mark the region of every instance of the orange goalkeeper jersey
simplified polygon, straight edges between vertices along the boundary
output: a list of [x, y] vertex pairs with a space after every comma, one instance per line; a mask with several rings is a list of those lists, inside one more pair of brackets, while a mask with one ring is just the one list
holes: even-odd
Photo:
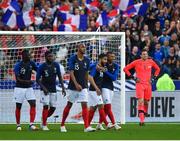
[[124, 71], [129, 77], [131, 74], [129, 70], [133, 68], [135, 69], [136, 75], [137, 78], [140, 79], [140, 83], [145, 83], [150, 82], [151, 78], [152, 67], [153, 68], [155, 69], [155, 74], [153, 75], [157, 76], [158, 76], [158, 75], [160, 71], [160, 69], [156, 63], [151, 59], [144, 60], [140, 59], [139, 59], [137, 60], [136, 60], [127, 65], [124, 69]]

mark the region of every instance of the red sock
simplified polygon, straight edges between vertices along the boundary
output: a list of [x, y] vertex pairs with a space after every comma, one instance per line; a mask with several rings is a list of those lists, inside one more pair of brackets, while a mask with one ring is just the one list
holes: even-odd
[[144, 112], [147, 113], [148, 113], [148, 105], [144, 105]]
[[30, 109], [30, 123], [34, 123], [36, 112], [36, 108], [33, 106], [31, 106]]
[[42, 117], [43, 122], [43, 126], [46, 126], [47, 124], [47, 119], [48, 113], [48, 109], [44, 108], [43, 108]]
[[104, 108], [100, 108], [99, 110], [100, 120], [104, 122], [107, 127], [108, 123], [106, 119], [106, 114], [105, 116]]
[[55, 109], [53, 108], [54, 109], [50, 108], [48, 111], [48, 117], [49, 117], [54, 113]]
[[20, 124], [20, 116], [21, 110], [18, 108], [16, 108], [15, 113], [16, 119], [16, 123], [17, 125]]
[[[108, 112], [106, 107], [105, 109], [106, 106], [104, 105], [103, 111], [104, 109], [105, 119], [106, 117]], [[100, 116], [99, 121], [99, 123], [102, 124], [103, 120]]]
[[61, 126], [64, 126], [65, 122], [71, 108], [70, 107], [66, 105], [65, 109], [64, 107], [63, 115], [62, 119]]
[[88, 114], [88, 110], [87, 106], [84, 106], [83, 104], [82, 109], [82, 115], [84, 122], [84, 126], [86, 129], [89, 125]]
[[111, 104], [105, 104], [104, 109], [105, 107], [105, 111], [110, 119], [113, 125], [114, 123], [115, 125], [115, 121], [114, 116], [112, 111]]
[[144, 121], [144, 113], [142, 112], [140, 113], [139, 114], [139, 118], [141, 123], [145, 122]]
[[89, 126], [93, 118], [95, 112], [94, 109], [90, 108], [89, 113]]
[[144, 121], [144, 105], [138, 105], [139, 118], [141, 123], [145, 122]]

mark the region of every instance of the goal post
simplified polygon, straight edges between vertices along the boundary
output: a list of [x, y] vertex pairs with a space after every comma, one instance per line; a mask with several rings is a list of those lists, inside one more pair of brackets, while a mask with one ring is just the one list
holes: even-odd
[[[115, 97], [113, 100], [112, 106], [115, 113], [116, 120], [122, 124], [125, 124], [125, 75], [123, 71], [125, 64], [125, 32], [44, 32], [46, 31], [39, 32], [25, 31], [21, 32], [15, 31], [0, 31], [0, 104], [0, 123], [6, 123], [10, 122], [13, 123], [15, 122], [15, 118], [14, 114], [15, 104], [13, 101], [13, 88], [15, 84], [15, 79], [13, 71], [14, 64], [21, 59], [21, 52], [23, 49], [27, 49], [30, 51], [32, 58], [38, 65], [44, 61], [44, 54], [46, 50], [51, 50], [56, 56], [56, 61], [60, 62], [62, 69], [64, 72], [64, 83], [66, 87], [69, 79], [67, 71], [67, 63], [70, 56], [76, 53], [76, 47], [78, 43], [84, 43], [86, 46], [86, 55], [90, 58], [91, 62], [96, 62], [98, 58], [98, 54], [105, 52], [110, 51], [114, 52], [116, 56], [116, 62], [120, 67], [118, 79], [114, 84], [115, 86]], [[37, 98], [37, 109], [36, 122], [40, 122], [42, 105], [39, 102], [39, 88], [37, 84], [33, 84]], [[60, 96], [58, 97], [61, 102], [58, 106], [55, 114], [59, 115], [61, 119], [64, 106], [66, 99]], [[22, 107], [22, 122], [28, 122], [29, 115], [28, 110], [28, 105], [26, 102]], [[74, 121], [70, 119], [71, 115], [75, 114], [79, 110], [74, 109], [71, 114], [68, 120], [70, 122]], [[98, 122], [98, 115], [96, 115], [94, 121]], [[34, 73], [32, 79], [35, 80], [35, 75]], [[54, 120], [52, 117], [50, 120], [52, 123]], [[58, 86], [58, 90], [62, 89]]]

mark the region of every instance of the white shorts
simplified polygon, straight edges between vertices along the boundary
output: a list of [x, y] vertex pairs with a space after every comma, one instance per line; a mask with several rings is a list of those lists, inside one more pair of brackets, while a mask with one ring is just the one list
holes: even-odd
[[111, 104], [114, 93], [112, 90], [106, 88], [102, 88], [102, 93], [103, 103], [106, 104]]
[[83, 89], [81, 91], [71, 90], [69, 88], [68, 92], [68, 96], [67, 97], [68, 101], [72, 102], [70, 103], [81, 102], [88, 102], [88, 92], [87, 88]]
[[50, 105], [50, 107], [56, 107], [57, 103], [57, 93], [50, 93], [47, 95], [46, 96], [42, 90], [41, 93], [41, 97], [40, 102], [44, 105]]
[[93, 106], [102, 105], [103, 104], [102, 95], [97, 95], [96, 91], [89, 91], [88, 98], [88, 100], [89, 106]]
[[14, 101], [17, 103], [23, 103], [24, 99], [29, 100], [36, 100], [36, 99], [33, 88], [32, 87], [30, 88], [23, 88], [15, 87], [14, 90]]

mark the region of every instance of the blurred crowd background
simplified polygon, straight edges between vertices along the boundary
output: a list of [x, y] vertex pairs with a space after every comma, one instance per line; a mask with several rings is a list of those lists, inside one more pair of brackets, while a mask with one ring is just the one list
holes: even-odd
[[[143, 3], [148, 3], [148, 8], [144, 15], [140, 15], [136, 13], [132, 13], [119, 11], [118, 14], [114, 12], [118, 9], [117, 5], [119, 1], [111, 0], [103, 0], [95, 1], [92, 5], [92, 1], [82, 0], [17, 0], [20, 10], [24, 12], [31, 11], [29, 14], [32, 21], [24, 26], [16, 27], [18, 26], [13, 27], [9, 26], [6, 22], [4, 22], [6, 12], [4, 6], [1, 6], [0, 15], [0, 30], [4, 30], [33, 31], [66, 31], [66, 30], [90, 32], [92, 31], [111, 32], [126, 32], [126, 62], [127, 64], [131, 62], [136, 59], [140, 58], [140, 53], [143, 48], [146, 48], [149, 52], [150, 57], [152, 57], [158, 64], [161, 67], [162, 73], [168, 73], [172, 79], [180, 79], [180, 0], [134, 0], [134, 4]], [[69, 22], [67, 18], [68, 14], [77, 15], [81, 16], [80, 26], [73, 27]], [[103, 23], [99, 23], [98, 19], [101, 14], [103, 16], [104, 11], [108, 14], [113, 14], [108, 17], [107, 21]], [[0, 45], [5, 44], [1, 38]]]

